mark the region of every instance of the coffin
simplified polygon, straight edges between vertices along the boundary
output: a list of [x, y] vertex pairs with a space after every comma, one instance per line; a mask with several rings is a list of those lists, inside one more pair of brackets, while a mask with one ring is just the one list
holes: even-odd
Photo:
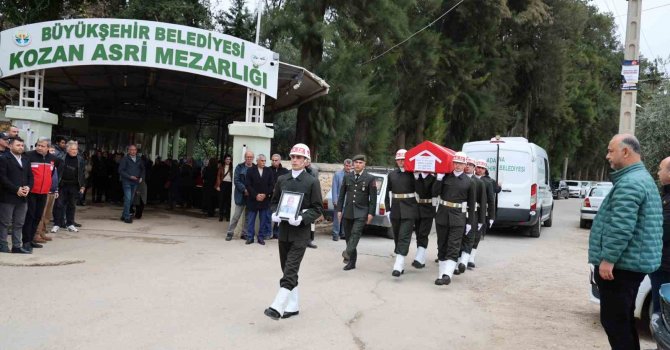
[[430, 141], [424, 141], [424, 142], [407, 151], [405, 155], [405, 161], [404, 166], [407, 171], [442, 173], [449, 173], [453, 171], [453, 156], [456, 152], [448, 148], [439, 145]]

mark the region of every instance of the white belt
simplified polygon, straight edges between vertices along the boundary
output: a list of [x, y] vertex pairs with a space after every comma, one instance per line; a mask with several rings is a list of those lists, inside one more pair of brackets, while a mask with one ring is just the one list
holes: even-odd
[[455, 203], [447, 201], [441, 200], [440, 198], [439, 202], [441, 205], [452, 208], [463, 208], [463, 204], [461, 203]]
[[417, 198], [417, 203], [422, 204], [432, 204], [432, 199], [428, 198], [430, 199], [425, 199]]
[[405, 194], [393, 194], [391, 198], [398, 199], [415, 198], [415, 193], [407, 193]]

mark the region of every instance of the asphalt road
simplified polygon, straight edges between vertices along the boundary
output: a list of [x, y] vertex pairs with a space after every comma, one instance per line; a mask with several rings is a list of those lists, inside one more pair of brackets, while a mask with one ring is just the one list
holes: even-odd
[[[553, 228], [543, 228], [541, 238], [531, 238], [515, 232], [493, 232], [480, 244], [476, 269], [456, 277], [449, 287], [433, 285], [437, 272], [435, 238], [432, 234], [427, 267], [419, 271], [408, 265], [402, 278], [392, 278], [393, 242], [383, 237], [365, 236], [360, 243], [358, 268], [345, 273], [340, 255], [345, 243], [331, 241], [328, 226], [321, 226], [317, 235], [318, 249], [307, 251], [300, 273], [301, 303], [300, 316], [276, 322], [262, 315], [277, 291], [280, 274], [276, 241], [269, 241], [266, 246], [244, 244], [243, 240], [224, 241], [225, 222], [202, 218], [196, 213], [174, 213], [148, 208], [143, 219], [129, 226], [118, 220], [120, 208], [78, 207], [78, 221], [85, 225], [79, 233], [62, 233], [31, 256], [0, 254], [1, 293], [4, 297], [0, 314], [0, 349], [420, 349], [608, 349], [608, 342], [599, 322], [598, 306], [588, 301], [587, 230], [579, 229], [579, 199], [556, 201]], [[643, 335], [643, 348], [653, 348], [648, 332]], [[414, 258], [414, 245], [409, 258]]]

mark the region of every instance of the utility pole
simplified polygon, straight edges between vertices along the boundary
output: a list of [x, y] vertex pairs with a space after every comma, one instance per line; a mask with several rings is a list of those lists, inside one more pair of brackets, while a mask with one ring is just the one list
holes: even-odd
[[[641, 12], [642, 0], [628, 0], [627, 22], [624, 52], [624, 60], [639, 60], [639, 48], [641, 25]], [[637, 90], [622, 90], [621, 95], [620, 115], [619, 124], [619, 133], [626, 133], [635, 134], [635, 125], [637, 98]]]

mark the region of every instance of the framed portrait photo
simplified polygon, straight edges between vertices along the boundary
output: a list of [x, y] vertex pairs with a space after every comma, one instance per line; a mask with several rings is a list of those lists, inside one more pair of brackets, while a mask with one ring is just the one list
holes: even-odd
[[295, 220], [299, 215], [302, 202], [304, 194], [302, 193], [286, 191], [283, 191], [278, 205], [276, 214], [283, 220], [293, 219]]

